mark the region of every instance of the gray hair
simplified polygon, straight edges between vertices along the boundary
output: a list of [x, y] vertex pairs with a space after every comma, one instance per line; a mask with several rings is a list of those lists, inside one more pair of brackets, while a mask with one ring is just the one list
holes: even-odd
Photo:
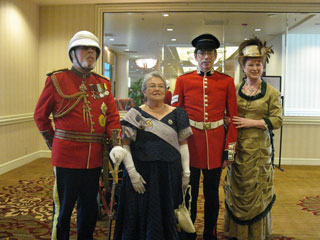
[[166, 87], [166, 81], [163, 75], [157, 71], [152, 71], [154, 72], [151, 72], [147, 74], [145, 74], [144, 79], [142, 83], [142, 84], [141, 88], [142, 92], [146, 90], [147, 86], [147, 81], [153, 78], [160, 78], [163, 82]]

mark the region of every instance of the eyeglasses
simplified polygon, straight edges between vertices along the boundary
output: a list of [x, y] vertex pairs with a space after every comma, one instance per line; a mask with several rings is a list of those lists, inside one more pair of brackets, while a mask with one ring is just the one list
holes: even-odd
[[154, 84], [149, 84], [151, 85], [147, 86], [147, 88], [154, 89], [158, 88], [161, 89], [165, 89], [165, 85], [161, 84], [158, 85]]
[[197, 53], [197, 55], [201, 57], [205, 57], [206, 55], [210, 57], [211, 57], [215, 56], [215, 52], [211, 50], [212, 51], [199, 50]]

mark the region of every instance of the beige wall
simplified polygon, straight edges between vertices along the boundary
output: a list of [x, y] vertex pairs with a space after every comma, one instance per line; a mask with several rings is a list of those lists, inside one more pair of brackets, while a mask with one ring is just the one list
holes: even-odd
[[[102, 10], [96, 10], [94, 5], [45, 6], [40, 8], [30, 1], [18, 0], [1, 0], [0, 5], [0, 27], [1, 31], [0, 46], [2, 51], [0, 61], [0, 166], [0, 174], [6, 170], [32, 160], [37, 157], [41, 157], [43, 152], [49, 157], [49, 153], [34, 124], [32, 115], [37, 100], [44, 85], [45, 75], [48, 71], [71, 66], [67, 53], [68, 41], [77, 30], [88, 30], [99, 35], [101, 22], [96, 21], [96, 13]], [[286, 120], [283, 131], [282, 162], [294, 164], [320, 164], [320, 152], [317, 144], [320, 140], [320, 126], [319, 119], [312, 120], [304, 119], [292, 120]], [[110, 11], [129, 11], [131, 7], [121, 6], [121, 10], [116, 5], [105, 7]], [[279, 147], [279, 130], [276, 139], [276, 151]], [[144, 11], [143, 6], [139, 5], [139, 11]], [[158, 4], [155, 9], [161, 9], [162, 5]], [[184, 6], [184, 11], [188, 7]], [[149, 10], [153, 7], [148, 6]], [[179, 9], [179, 5], [175, 9]]]
[[46, 73], [53, 70], [64, 68], [71, 68], [71, 63], [68, 57], [68, 43], [71, 38], [77, 31], [84, 30], [90, 31], [96, 34], [95, 29], [95, 5], [72, 5], [70, 6], [46, 7], [40, 7], [40, 60], [39, 69], [40, 89], [42, 89], [44, 85]]
[[10, 161], [22, 158], [31, 154], [37, 151], [39, 147], [38, 133], [33, 122], [32, 115], [39, 92], [38, 76], [39, 66], [39, 7], [35, 4], [22, 0], [2, 0], [0, 3], [0, 27], [1, 31], [0, 44], [1, 53], [0, 64], [0, 165], [1, 167]]

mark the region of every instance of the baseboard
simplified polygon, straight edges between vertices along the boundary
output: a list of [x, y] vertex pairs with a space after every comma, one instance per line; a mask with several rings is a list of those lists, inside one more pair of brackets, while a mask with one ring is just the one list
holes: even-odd
[[41, 150], [24, 156], [10, 161], [6, 163], [0, 165], [0, 175], [4, 174], [4, 173], [8, 172], [17, 168], [33, 161], [40, 158], [51, 158], [51, 151], [47, 150]]
[[[314, 166], [316, 165], [320, 166], [320, 159], [318, 158], [281, 158], [281, 165], [310, 165]], [[278, 165], [279, 163], [279, 158], [275, 158], [275, 165]]]

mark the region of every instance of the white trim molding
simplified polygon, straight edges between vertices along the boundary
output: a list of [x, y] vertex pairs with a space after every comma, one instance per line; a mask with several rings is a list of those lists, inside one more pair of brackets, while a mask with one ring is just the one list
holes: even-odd
[[290, 116], [286, 116], [282, 119], [284, 120], [284, 125], [320, 125], [320, 117], [314, 117]]
[[[320, 166], [320, 159], [318, 158], [281, 158], [281, 166], [284, 165], [301, 165], [316, 166]], [[279, 163], [279, 158], [275, 158], [275, 162], [274, 163], [276, 167]]]
[[3, 126], [13, 124], [22, 123], [26, 122], [33, 121], [33, 113], [26, 113], [24, 114], [19, 114], [3, 116], [0, 116], [0, 126]]
[[51, 151], [47, 150], [41, 150], [43, 151], [39, 151], [26, 155], [10, 161], [0, 165], [0, 175], [15, 169], [33, 161], [40, 158], [51, 158]]

